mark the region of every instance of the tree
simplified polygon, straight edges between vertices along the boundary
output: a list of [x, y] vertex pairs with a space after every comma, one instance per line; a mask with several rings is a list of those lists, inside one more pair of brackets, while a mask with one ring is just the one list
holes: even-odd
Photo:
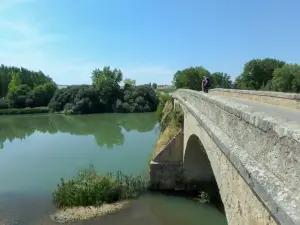
[[99, 90], [101, 90], [113, 87], [113, 88], [119, 86], [119, 84], [122, 80], [123, 75], [122, 74], [121, 70], [116, 69], [112, 70], [111, 70], [109, 66], [107, 66], [103, 68], [103, 70], [97, 69], [95, 69], [92, 73], [92, 80], [93, 86]]
[[157, 95], [155, 91], [151, 86], [147, 85], [139, 85], [141, 86], [132, 87], [132, 86], [125, 89], [124, 88], [123, 98], [118, 99], [116, 106], [116, 112], [128, 113], [139, 112], [149, 112], [156, 111], [158, 104], [158, 99]]
[[11, 79], [8, 86], [8, 92], [12, 92], [16, 90], [20, 85], [21, 84], [20, 77], [19, 73], [17, 73], [13, 72], [11, 75]]
[[286, 63], [284, 62], [276, 59], [271, 58], [267, 58], [263, 59], [255, 59], [251, 60], [244, 65], [244, 69], [241, 75], [237, 78], [235, 83], [238, 89], [245, 89], [256, 90], [260, 89], [267, 85], [267, 84], [273, 77], [273, 73], [276, 68], [280, 68]]
[[34, 107], [47, 106], [52, 97], [57, 89], [57, 85], [56, 84], [52, 82], [50, 82], [36, 86], [28, 95], [27, 100], [27, 106]]
[[49, 82], [53, 82], [51, 78], [40, 71], [37, 72], [28, 70], [29, 69], [14, 67], [9, 67], [1, 64], [0, 69], [0, 97], [4, 97], [7, 95], [8, 91], [8, 86], [12, 78], [12, 75], [17, 73], [18, 75], [18, 81], [19, 85], [24, 84], [28, 85], [31, 89], [41, 84], [43, 84]]
[[174, 76], [173, 81], [174, 86], [177, 88], [186, 88], [194, 90], [201, 90], [202, 88], [202, 81], [205, 75], [206, 76], [210, 76], [210, 72], [204, 68], [202, 67], [191, 67], [186, 69], [185, 69], [182, 71], [177, 71]]
[[153, 83], [152, 86], [154, 89], [157, 89], [157, 84], [155, 83]]
[[[26, 106], [26, 102], [27, 96], [28, 94], [31, 90], [29, 86], [25, 84], [23, 84], [21, 85], [16, 87], [16, 88], [12, 85], [11, 84], [10, 89], [7, 96], [8, 103], [10, 107], [21, 108], [27, 107]], [[13, 79], [12, 80], [13, 82]]]
[[228, 74], [220, 72], [216, 72], [212, 74], [211, 73], [212, 85], [215, 88], [231, 88], [232, 82], [230, 76]]
[[132, 86], [136, 86], [136, 80], [131, 79], [127, 78], [125, 80], [124, 78], [124, 82], [125, 86], [126, 84]]
[[281, 68], [277, 68], [274, 72], [274, 76], [272, 80], [272, 89], [276, 91], [287, 92], [300, 92], [300, 65], [294, 64], [286, 64]]
[[99, 91], [100, 98], [100, 102], [104, 108], [107, 108], [105, 110], [109, 111], [112, 106], [115, 105], [116, 101], [118, 98], [120, 94], [120, 86], [119, 84], [122, 80], [123, 76], [121, 70], [115, 69], [113, 70], [112, 71], [108, 65], [101, 70], [99, 69], [95, 69], [92, 73], [92, 83], [94, 88]]

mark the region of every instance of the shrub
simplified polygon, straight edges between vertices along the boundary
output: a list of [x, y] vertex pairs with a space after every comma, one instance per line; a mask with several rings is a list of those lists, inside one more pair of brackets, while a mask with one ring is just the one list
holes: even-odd
[[10, 106], [8, 106], [8, 102], [4, 99], [0, 99], [0, 109], [6, 109]]
[[142, 176], [138, 176], [126, 175], [120, 172], [119, 171], [115, 177], [111, 174], [103, 175], [98, 174], [93, 166], [90, 166], [89, 168], [80, 172], [72, 179], [66, 182], [61, 178], [61, 182], [54, 191], [52, 195], [53, 197], [53, 204], [57, 207], [61, 208], [62, 207], [87, 206], [98, 206], [105, 203], [112, 203], [117, 201], [122, 200], [128, 199], [136, 197], [147, 189], [147, 185], [145, 181]]
[[51, 110], [47, 107], [38, 107], [36, 108], [13, 108], [1, 109], [0, 111], [0, 115], [7, 115], [24, 114], [30, 114], [45, 113], [49, 113], [50, 111]]

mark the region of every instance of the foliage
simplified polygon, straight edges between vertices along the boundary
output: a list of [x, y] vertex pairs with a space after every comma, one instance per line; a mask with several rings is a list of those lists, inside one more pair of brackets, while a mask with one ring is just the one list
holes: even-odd
[[[0, 95], [6, 99], [5, 101], [8, 103], [9, 108], [15, 108], [36, 107], [47, 106], [54, 93], [57, 88], [55, 83], [53, 82], [51, 78], [42, 73], [41, 71], [37, 72], [26, 70], [28, 69], [13, 67], [7, 67], [1, 64], [0, 71]], [[16, 112], [13, 109], [12, 112]]]
[[162, 112], [161, 118], [159, 118], [160, 124], [160, 128], [161, 132], [159, 137], [157, 141], [156, 142], [154, 149], [154, 154], [156, 154], [174, 137], [180, 130], [182, 126], [184, 121], [183, 112], [180, 105], [176, 104], [175, 107], [171, 98], [165, 102]]
[[14, 85], [14, 79], [12, 79], [12, 81], [9, 86], [9, 91], [7, 97], [8, 103], [11, 108], [22, 108], [26, 107], [26, 101], [28, 93], [32, 90], [30, 88], [28, 85], [24, 84], [17, 86]]
[[123, 98], [119, 98], [116, 104], [116, 112], [128, 113], [137, 112], [151, 112], [156, 111], [158, 103], [158, 99], [155, 91], [151, 86], [147, 85], [143, 85], [135, 87], [129, 86], [124, 87], [121, 96]]
[[172, 100], [171, 96], [169, 94], [161, 93], [159, 96], [159, 104], [157, 108], [156, 115], [157, 121], [160, 122], [161, 122], [163, 115], [163, 110], [167, 102]]
[[25, 114], [32, 114], [45, 113], [49, 113], [50, 111], [48, 107], [38, 107], [34, 108], [13, 108], [1, 109], [0, 111], [0, 115], [8, 115]]
[[154, 89], [157, 89], [157, 84], [155, 83], [153, 83], [152, 86]]
[[228, 74], [220, 72], [214, 72], [216, 73], [212, 73], [211, 76], [212, 87], [217, 88], [231, 88], [232, 84], [232, 82], [230, 76]]
[[31, 89], [41, 84], [43, 84], [49, 82], [53, 82], [51, 78], [40, 71], [37, 72], [28, 70], [29, 69], [14, 67], [10, 67], [2, 65], [0, 67], [0, 97], [4, 97], [7, 95], [9, 87], [8, 87], [13, 77], [13, 76], [17, 76], [17, 79], [12, 83], [14, 83], [18, 86], [22, 84], [24, 84], [28, 85]]
[[168, 101], [165, 106], [163, 110], [163, 116], [160, 122], [161, 131], [164, 131], [169, 125], [174, 126], [180, 128], [182, 125], [184, 121], [183, 116], [183, 112], [181, 107], [179, 104], [175, 104], [175, 107], [171, 101]]
[[6, 99], [2, 98], [1, 100], [0, 98], [0, 109], [7, 109], [9, 107], [8, 103]]
[[12, 72], [11, 77], [11, 79], [8, 85], [8, 92], [12, 92], [16, 90], [18, 86], [22, 85], [21, 84], [20, 80], [20, 76], [18, 72]]
[[281, 68], [277, 68], [274, 72], [274, 76], [272, 80], [272, 84], [271, 88], [276, 91], [287, 92], [300, 92], [300, 65], [294, 64], [286, 64]]
[[167, 88], [157, 88], [157, 91], [165, 93], [171, 93], [175, 91], [177, 89], [173, 87], [169, 87]]
[[19, 85], [15, 85], [14, 79], [12, 79], [9, 86], [9, 90], [7, 96], [7, 100], [11, 108], [37, 107], [47, 106], [49, 102], [57, 88], [56, 84], [52, 82], [50, 82], [36, 86], [33, 90], [27, 85], [25, 84]]
[[56, 91], [49, 104], [49, 108], [54, 112], [64, 111], [69, 114], [93, 113], [97, 112], [103, 112], [103, 110], [101, 111], [101, 103], [100, 105], [101, 100], [99, 97], [99, 92], [91, 86], [85, 85], [81, 85], [75, 86], [69, 86], [66, 88], [60, 89]]
[[54, 205], [60, 208], [62, 207], [85, 206], [98, 206], [104, 203], [112, 203], [121, 200], [130, 199], [136, 197], [146, 190], [148, 184], [142, 176], [135, 176], [123, 174], [122, 172], [118, 172], [115, 178], [112, 174], [102, 175], [98, 174], [93, 166], [90, 166], [89, 168], [80, 172], [72, 179], [66, 182], [61, 178], [61, 182], [53, 193], [53, 201]]
[[258, 90], [263, 87], [267, 85], [268, 81], [272, 80], [273, 76], [273, 73], [276, 68], [281, 68], [285, 63], [283, 61], [271, 58], [267, 58], [263, 59], [253, 59], [248, 62], [244, 65], [244, 68], [242, 74], [236, 79], [235, 86], [240, 89], [243, 89]]
[[100, 98], [100, 102], [105, 108], [104, 112], [105, 111], [110, 111], [111, 107], [115, 105], [116, 101], [119, 96], [120, 92], [120, 86], [119, 84], [122, 80], [123, 75], [122, 74], [121, 70], [116, 69], [112, 70], [111, 70], [109, 66], [107, 66], [102, 69], [104, 70], [96, 69], [92, 72], [92, 83], [94, 88], [99, 91]]
[[136, 81], [128, 78], [126, 78], [125, 80], [124, 78], [124, 83], [125, 85], [136, 86]]
[[27, 103], [26, 105], [30, 107], [34, 107], [47, 106], [49, 102], [53, 96], [57, 89], [57, 85], [56, 84], [52, 82], [47, 82], [49, 83], [42, 84], [35, 87], [32, 91], [28, 93], [27, 100], [26, 98]]
[[210, 72], [204, 68], [202, 67], [191, 67], [180, 71], [180, 70], [176, 72], [173, 79], [173, 83], [176, 88], [186, 88], [194, 90], [201, 90], [202, 88], [202, 81], [205, 75], [206, 76], [210, 76]]
[[[5, 74], [10, 74], [9, 78], [9, 82], [5, 91], [7, 92], [6, 99], [9, 107], [14, 108], [37, 107], [48, 106], [52, 112], [63, 112], [67, 114], [105, 113], [106, 112], [150, 112], [156, 110], [158, 103], [156, 93], [150, 85], [135, 86], [135, 80], [125, 79], [125, 85], [122, 89], [119, 84], [122, 80], [122, 72], [117, 69], [111, 69], [108, 65], [101, 70], [96, 68], [92, 73], [92, 85], [75, 85], [60, 89], [58, 89], [56, 84], [52, 80], [41, 73], [30, 72], [25, 73], [23, 68], [20, 69], [16, 68], [12, 69], [2, 66], [2, 70], [0, 70], [0, 74], [3, 78]], [[3, 103], [1, 107], [5, 108], [7, 106]], [[36, 78], [38, 82], [30, 80]]]
[[112, 112], [126, 113], [139, 112], [151, 112], [156, 110], [158, 103], [158, 99], [155, 92], [153, 88], [152, 88], [147, 85], [138, 86], [134, 87], [134, 86], [127, 85], [122, 89], [117, 90], [116, 89], [117, 93], [112, 93], [113, 97], [109, 94], [105, 95], [99, 90], [92, 86], [83, 85], [81, 86], [71, 86], [58, 90], [54, 95], [49, 104], [49, 108], [53, 111], [63, 111], [68, 114], [76, 114]]

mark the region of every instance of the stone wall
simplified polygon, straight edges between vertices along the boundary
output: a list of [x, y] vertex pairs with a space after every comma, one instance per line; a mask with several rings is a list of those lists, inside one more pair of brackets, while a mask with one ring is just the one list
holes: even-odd
[[152, 161], [150, 163], [150, 188], [153, 190], [174, 190], [178, 188], [182, 185], [182, 174], [183, 168], [182, 163], [178, 162], [164, 162], [160, 163]]
[[161, 149], [153, 159], [154, 162], [164, 163], [165, 162], [169, 163], [170, 162], [182, 162], [183, 156], [183, 135], [182, 131], [179, 131], [177, 135], [173, 137], [163, 149]]
[[255, 91], [249, 90], [227, 89], [222, 89], [216, 88], [218, 89], [211, 89], [210, 92], [212, 92], [216, 95], [241, 98], [264, 103], [291, 108], [294, 109], [300, 109], [300, 94], [294, 93], [273, 92], [269, 91]]
[[182, 159], [183, 157], [183, 134], [181, 130], [177, 135], [172, 138], [168, 143], [153, 159], [150, 163], [150, 183], [151, 189], [158, 190], [173, 190], [180, 187], [182, 185], [183, 177], [182, 173], [183, 173]]
[[[176, 98], [188, 112], [191, 118], [195, 118], [195, 121], [184, 127], [184, 134], [189, 135], [188, 131], [195, 131], [202, 142], [206, 134], [212, 142], [208, 142], [203, 146], [207, 149], [217, 146], [221, 155], [225, 156], [228, 162], [224, 159], [216, 161], [215, 156], [210, 156], [210, 160], [213, 167], [214, 171], [218, 170], [215, 166], [221, 163], [224, 167], [220, 166], [220, 171], [215, 173], [216, 178], [221, 192], [223, 191], [222, 198], [226, 203], [226, 198], [230, 198], [226, 206], [232, 221], [237, 221], [229, 224], [274, 224], [272, 217], [280, 224], [300, 224], [300, 216], [299, 212], [300, 200], [300, 172], [299, 168], [300, 156], [300, 125], [288, 122], [282, 119], [277, 118], [273, 118], [260, 112], [256, 112], [253, 108], [221, 99], [217, 96], [212, 96], [199, 92], [189, 90], [179, 89], [172, 96]], [[231, 181], [226, 178], [227, 183], [222, 181], [223, 177], [217, 177], [223, 173], [228, 175], [227, 171], [232, 169], [243, 181], [239, 181], [237, 175], [233, 176]], [[248, 214], [239, 217], [233, 218], [238, 208]], [[230, 196], [230, 194], [246, 200], [244, 202], [239, 200], [233, 201]], [[244, 182], [250, 191], [247, 191], [243, 185], [238, 186]], [[254, 211], [258, 213], [257, 219], [253, 218], [255, 217]], [[205, 130], [205, 133], [198, 133], [201, 129]], [[243, 219], [253, 222], [243, 223]], [[235, 182], [228, 188], [229, 182]], [[250, 196], [243, 196], [243, 191]], [[244, 206], [240, 204], [246, 204], [250, 207]], [[184, 137], [185, 142], [189, 137]], [[269, 214], [270, 219], [266, 218]]]

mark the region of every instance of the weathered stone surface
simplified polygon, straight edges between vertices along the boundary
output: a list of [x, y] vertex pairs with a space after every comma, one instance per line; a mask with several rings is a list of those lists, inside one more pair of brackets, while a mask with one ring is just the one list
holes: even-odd
[[299, 212], [300, 208], [300, 184], [300, 171], [299, 167], [300, 153], [300, 126], [278, 118], [274, 118], [256, 111], [250, 107], [226, 101], [214, 96], [210, 96], [202, 93], [189, 90], [179, 89], [172, 96], [180, 102], [185, 111], [184, 136], [184, 151], [186, 151], [187, 142], [192, 134], [199, 137], [206, 151], [211, 164], [214, 175], [218, 184], [229, 224], [275, 224], [275, 220], [280, 224], [300, 224]]
[[183, 166], [181, 162], [157, 162], [151, 161], [150, 164], [150, 185], [151, 189], [158, 190], [173, 190], [180, 186], [181, 185], [183, 181], [182, 176], [183, 170]]
[[216, 88], [218, 89], [211, 89], [210, 92], [212, 92], [216, 95], [241, 98], [255, 101], [265, 103], [282, 106], [295, 109], [300, 109], [300, 94], [290, 93], [279, 92], [263, 91], [242, 90], [232, 89], [222, 89]]
[[163, 163], [168, 162], [182, 162], [183, 154], [183, 134], [181, 130], [176, 136], [172, 138], [164, 148], [159, 152], [157, 154], [153, 159], [153, 162]]

